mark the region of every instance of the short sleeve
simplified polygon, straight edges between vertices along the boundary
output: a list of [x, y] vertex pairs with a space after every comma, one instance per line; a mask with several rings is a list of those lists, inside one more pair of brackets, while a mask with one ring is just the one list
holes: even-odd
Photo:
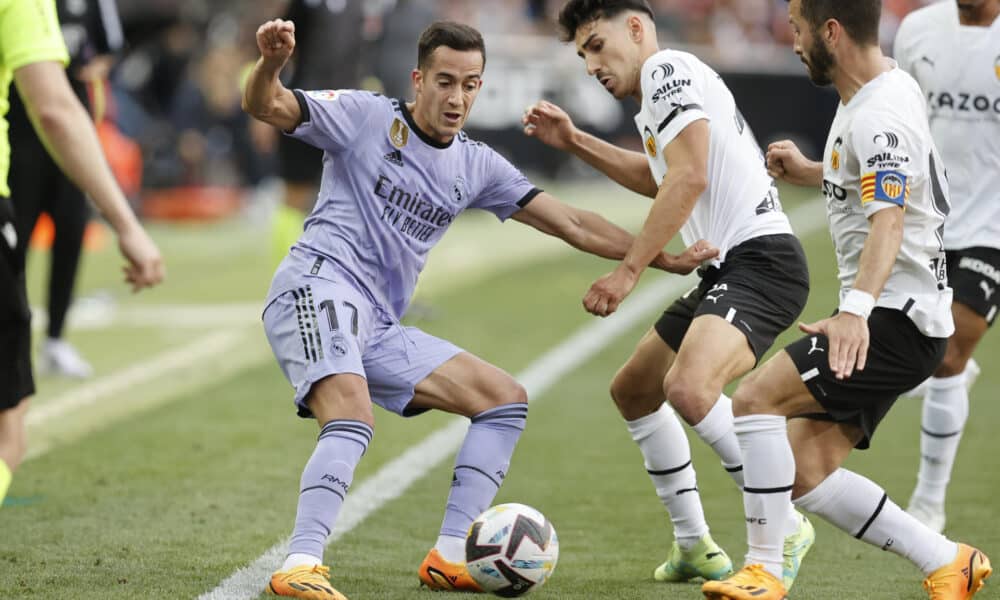
[[867, 113], [864, 118], [856, 119], [851, 133], [853, 146], [860, 166], [861, 202], [866, 217], [871, 217], [875, 212], [893, 206], [905, 207], [909, 197], [911, 181], [918, 175], [917, 161], [922, 155], [919, 146], [919, 137], [905, 126], [899, 117], [885, 111]]
[[691, 123], [703, 119], [710, 119], [704, 108], [704, 92], [700, 72], [689, 62], [678, 57], [670, 57], [652, 68], [645, 68], [642, 77], [643, 102], [656, 125], [656, 136], [661, 148], [667, 145]]
[[11, 72], [30, 64], [49, 61], [59, 62], [65, 66], [69, 61], [69, 57], [59, 24], [54, 2], [50, 0], [15, 0], [4, 4], [0, 12], [0, 62]]
[[302, 113], [302, 123], [293, 131], [286, 133], [290, 136], [299, 139], [317, 148], [334, 153], [339, 153], [351, 147], [365, 128], [370, 115], [378, 103], [380, 97], [370, 92], [351, 90], [322, 90], [310, 91], [294, 90]]
[[901, 68], [909, 73], [913, 74], [913, 50], [915, 43], [914, 39], [916, 26], [914, 15], [911, 14], [904, 19], [897, 30], [893, 45], [893, 57]]
[[529, 203], [541, 190], [534, 187], [528, 179], [515, 167], [503, 157], [491, 149], [485, 147], [486, 157], [484, 185], [477, 197], [469, 204], [469, 208], [476, 208], [486, 210], [494, 214], [499, 220], [504, 221]]

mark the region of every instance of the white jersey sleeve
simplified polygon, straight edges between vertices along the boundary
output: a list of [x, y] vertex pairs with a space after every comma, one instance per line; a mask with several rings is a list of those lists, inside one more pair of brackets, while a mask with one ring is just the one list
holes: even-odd
[[893, 43], [893, 56], [899, 67], [908, 72], [913, 73], [913, 66], [916, 59], [915, 55], [916, 49], [916, 39], [919, 29], [915, 22], [914, 15], [912, 12], [902, 22], [897, 30], [896, 36]]
[[855, 118], [853, 127], [850, 133], [852, 146], [856, 154], [860, 168], [861, 203], [865, 216], [869, 218], [878, 211], [894, 206], [905, 208], [909, 198], [911, 181], [921, 176], [919, 167], [926, 142], [910, 131], [898, 113], [872, 111], [860, 114]]
[[704, 73], [677, 53], [673, 53], [669, 62], [665, 61], [655, 65], [647, 64], [643, 69], [641, 79], [643, 106], [648, 108], [649, 116], [656, 125], [655, 137], [659, 146], [656, 150], [657, 154], [672, 141], [690, 124], [700, 119], [711, 120], [705, 109], [705, 96]]
[[895, 44], [899, 63], [920, 85], [929, 112], [930, 130], [948, 172], [953, 208], [945, 229], [945, 247], [951, 251], [977, 247], [1000, 248], [1000, 202], [996, 201], [1000, 178], [1000, 17], [988, 26], [961, 25], [955, 1], [933, 3], [909, 14], [900, 27]]
[[701, 119], [708, 123], [707, 187], [698, 198], [692, 211], [679, 232], [687, 246], [700, 239], [708, 240], [721, 250], [713, 264], [724, 262], [730, 249], [756, 237], [792, 233], [787, 218], [782, 211], [777, 191], [767, 173], [762, 152], [748, 125], [736, 105], [734, 97], [719, 74], [692, 54], [665, 48], [646, 59], [641, 72], [642, 101], [635, 122], [642, 139], [650, 171], [657, 186], [661, 186], [670, 168], [662, 151], [688, 126]]

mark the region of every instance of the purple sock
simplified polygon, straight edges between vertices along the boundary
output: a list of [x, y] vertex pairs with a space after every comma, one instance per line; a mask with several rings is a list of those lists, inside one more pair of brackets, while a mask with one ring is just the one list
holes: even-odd
[[514, 448], [525, 426], [528, 408], [527, 403], [514, 403], [500, 406], [483, 412], [473, 417], [464, 442], [457, 456], [452, 483], [440, 535], [464, 538], [473, 520], [489, 507], [506, 475]]
[[333, 420], [323, 426], [316, 447], [303, 472], [300, 484], [300, 493], [294, 531], [289, 548], [289, 554], [305, 554], [322, 559], [327, 537], [331, 532], [353, 478], [353, 472], [372, 439], [373, 431], [367, 423], [351, 420]]

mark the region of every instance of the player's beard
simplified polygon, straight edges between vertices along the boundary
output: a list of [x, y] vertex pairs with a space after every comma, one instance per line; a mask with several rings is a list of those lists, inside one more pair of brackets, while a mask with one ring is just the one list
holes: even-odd
[[826, 86], [832, 83], [831, 72], [835, 64], [835, 60], [833, 56], [821, 41], [817, 41], [807, 53], [808, 59], [806, 62], [807, 70], [811, 81], [818, 86]]

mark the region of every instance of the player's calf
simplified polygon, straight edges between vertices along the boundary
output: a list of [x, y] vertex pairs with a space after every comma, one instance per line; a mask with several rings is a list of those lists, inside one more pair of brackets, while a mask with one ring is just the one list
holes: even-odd
[[464, 539], [473, 520], [490, 506], [508, 471], [512, 454], [526, 423], [528, 404], [524, 402], [496, 406], [471, 417], [471, 425], [456, 459], [451, 488], [440, 533], [435, 549], [446, 562], [464, 564]]

